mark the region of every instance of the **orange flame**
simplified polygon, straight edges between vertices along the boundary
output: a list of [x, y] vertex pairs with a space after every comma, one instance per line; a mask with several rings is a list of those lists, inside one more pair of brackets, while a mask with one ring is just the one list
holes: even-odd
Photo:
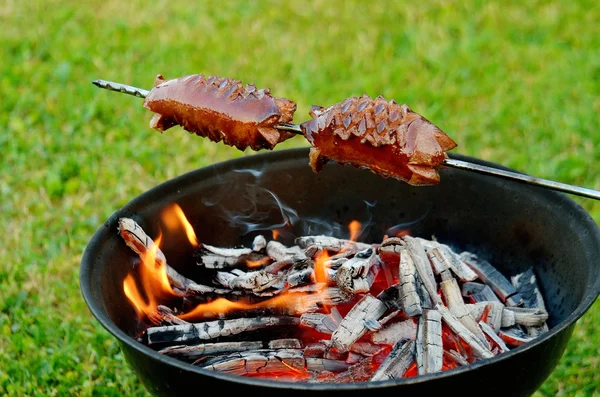
[[316, 301], [320, 301], [315, 294], [315, 300], [307, 299], [308, 294], [296, 293], [291, 293], [287, 294], [282, 294], [264, 301], [250, 304], [247, 300], [231, 301], [225, 298], [218, 298], [210, 302], [197, 305], [194, 309], [177, 317], [187, 321], [191, 321], [199, 319], [214, 317], [219, 314], [226, 314], [233, 311], [246, 310], [252, 310], [270, 308], [281, 308], [288, 312], [288, 314], [296, 314], [303, 313], [314, 305]]
[[[348, 225], [348, 227], [350, 234], [350, 235], [348, 240], [353, 242], [357, 241], [358, 237], [359, 237], [361, 232], [362, 232], [362, 227], [361, 223], [356, 220], [352, 220]], [[351, 248], [351, 244], [347, 243], [340, 251], [341, 252], [347, 251]]]
[[153, 245], [141, 256], [140, 275], [140, 279], [141, 293], [132, 274], [127, 275], [123, 283], [123, 288], [125, 294], [132, 304], [141, 320], [145, 316], [151, 317], [156, 313], [159, 299], [165, 299], [169, 297], [177, 296], [169, 282], [166, 271], [166, 262], [157, 258], [157, 253], [163, 237], [159, 235]]
[[272, 232], [272, 236], [273, 240], [277, 240], [280, 234], [280, 233], [277, 229], [273, 229]]
[[265, 257], [255, 261], [251, 260], [246, 260], [246, 264], [248, 268], [253, 268], [262, 267], [270, 262], [272, 260], [268, 257]]
[[144, 315], [152, 314], [154, 310], [152, 309], [152, 305], [148, 303], [144, 300], [140, 294], [133, 276], [130, 274], [128, 274], [123, 282], [123, 286], [124, 292], [127, 297], [132, 303], [134, 308], [140, 319], [144, 317]]
[[410, 229], [405, 229], [407, 230], [402, 230], [397, 232], [395, 235], [395, 237], [403, 237], [409, 235], [410, 235]]
[[315, 276], [315, 281], [318, 283], [326, 283], [328, 279], [327, 272], [329, 267], [326, 263], [330, 257], [327, 251], [320, 251], [315, 258], [314, 272]]
[[175, 203], [172, 206], [168, 207], [164, 210], [162, 219], [166, 228], [168, 232], [180, 231], [182, 228], [191, 244], [195, 247], [199, 245], [198, 240], [193, 228], [184, 213], [180, 206]]
[[361, 223], [356, 220], [354, 220], [349, 223], [348, 228], [350, 232], [350, 238], [348, 238], [352, 241], [357, 241], [358, 238], [362, 230], [362, 226]]

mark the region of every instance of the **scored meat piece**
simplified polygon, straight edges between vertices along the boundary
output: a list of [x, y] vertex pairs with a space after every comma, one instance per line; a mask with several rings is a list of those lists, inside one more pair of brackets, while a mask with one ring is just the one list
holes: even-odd
[[273, 149], [275, 145], [292, 137], [292, 133], [272, 128], [278, 124], [291, 122], [297, 105], [288, 99], [271, 96], [269, 89], [258, 89], [252, 84], [243, 85], [239, 80], [196, 74], [165, 81], [161, 75], [157, 76], [154, 87], [145, 98], [144, 107], [156, 113], [150, 122], [150, 126], [162, 132], [176, 125], [180, 125], [187, 131], [206, 137], [215, 142], [221, 142], [244, 151], [248, 146], [254, 150]]
[[310, 164], [315, 172], [320, 171], [328, 160], [363, 168], [385, 177], [391, 177], [405, 181], [412, 185], [431, 185], [439, 182], [438, 168], [447, 156], [445, 152], [456, 147], [456, 143], [440, 129], [423, 117], [410, 109], [407, 105], [400, 105], [393, 100], [388, 101], [380, 95], [375, 100], [365, 94], [361, 97], [351, 97], [328, 108], [313, 106], [310, 112], [312, 119], [301, 124], [303, 134], [313, 147], [310, 152]]

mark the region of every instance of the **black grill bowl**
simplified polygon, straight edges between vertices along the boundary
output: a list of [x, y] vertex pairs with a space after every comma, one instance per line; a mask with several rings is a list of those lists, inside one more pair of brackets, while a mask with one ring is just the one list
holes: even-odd
[[[250, 156], [199, 169], [166, 182], [137, 197], [110, 217], [89, 242], [81, 262], [80, 285], [84, 299], [95, 317], [119, 342], [128, 362], [150, 393], [159, 397], [195, 394], [210, 395], [363, 396], [368, 392], [378, 396], [424, 396], [445, 393], [480, 396], [529, 396], [544, 382], [561, 358], [576, 322], [592, 305], [600, 292], [600, 230], [588, 213], [568, 197], [562, 194], [509, 181], [453, 169], [441, 170], [441, 184], [429, 187], [415, 187], [349, 167], [330, 164], [318, 175], [308, 167], [308, 149], [294, 149]], [[205, 370], [160, 354], [136, 341], [136, 316], [122, 289], [122, 282], [136, 258], [117, 234], [117, 222], [120, 217], [133, 217], [152, 237], [158, 234], [160, 213], [166, 205], [176, 202], [183, 208], [202, 242], [225, 246], [248, 244], [253, 234], [246, 234], [242, 224], [232, 225], [227, 210], [243, 215], [251, 209], [248, 191], [259, 187], [268, 188], [302, 217], [345, 225], [353, 219], [371, 222], [363, 241], [379, 241], [390, 226], [404, 224], [412, 234], [428, 238], [432, 236], [459, 249], [471, 249], [482, 255], [509, 277], [533, 265], [537, 274], [550, 316], [550, 332], [530, 343], [491, 359], [441, 373], [401, 380], [337, 385], [292, 383], [234, 376]], [[165, 240], [164, 251], [171, 266], [188, 276], [196, 269], [188, 244]], [[453, 155], [458, 159], [499, 167], [473, 158]], [[274, 223], [282, 221], [279, 211], [270, 211]]]

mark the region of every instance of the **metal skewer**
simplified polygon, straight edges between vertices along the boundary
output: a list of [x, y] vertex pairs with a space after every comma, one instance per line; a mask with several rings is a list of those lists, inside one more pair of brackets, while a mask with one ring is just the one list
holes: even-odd
[[[530, 176], [514, 172], [454, 159], [447, 158], [443, 161], [443, 165], [455, 168], [498, 177], [532, 185], [546, 188], [583, 197], [600, 200], [600, 191]], [[101, 88], [127, 94], [141, 98], [145, 98], [150, 91], [143, 89], [119, 83], [112, 82], [104, 80], [94, 80], [93, 84]], [[302, 131], [299, 125], [286, 123], [274, 126], [274, 128], [302, 135]]]

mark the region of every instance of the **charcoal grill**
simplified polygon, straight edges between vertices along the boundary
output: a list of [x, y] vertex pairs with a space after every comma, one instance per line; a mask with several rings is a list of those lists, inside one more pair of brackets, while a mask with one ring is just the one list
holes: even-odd
[[[98, 230], [89, 242], [81, 262], [80, 285], [83, 296], [95, 318], [118, 340], [128, 362], [149, 392], [157, 396], [187, 395], [191, 392], [200, 392], [204, 395], [273, 395], [283, 393], [288, 397], [313, 395], [360, 396], [367, 392], [377, 396], [393, 395], [416, 396], [456, 393], [483, 396], [530, 396], [544, 381], [555, 367], [563, 354], [576, 322], [591, 306], [600, 292], [600, 229], [587, 212], [565, 194], [457, 169], [441, 169], [441, 183], [435, 186], [415, 187], [390, 179], [384, 179], [369, 172], [333, 164], [317, 175], [308, 167], [308, 149], [301, 148], [258, 154], [205, 167], [170, 180], [135, 198], [110, 217]], [[248, 207], [243, 188], [251, 183], [270, 190], [302, 216], [345, 225], [365, 212], [365, 203], [369, 203], [370, 227], [364, 241], [377, 241], [393, 225], [406, 225], [412, 235], [435, 238], [460, 249], [471, 250], [492, 262], [506, 275], [514, 275], [533, 265], [537, 274], [550, 316], [548, 322], [550, 331], [532, 342], [497, 357], [440, 373], [399, 380], [348, 384], [307, 384], [241, 377], [205, 370], [160, 354], [136, 340], [137, 318], [121, 287], [135, 255], [125, 245], [117, 233], [117, 222], [120, 217], [134, 218], [151, 236], [158, 233], [159, 213], [168, 204], [175, 202], [181, 206], [194, 227], [200, 241], [221, 246], [248, 245], [252, 238], [242, 224], [232, 225], [225, 212]], [[185, 275], [192, 275], [197, 271], [189, 245], [171, 243], [162, 247], [172, 266]], [[473, 158], [450, 154], [451, 158], [499, 168], [504, 167]]]

